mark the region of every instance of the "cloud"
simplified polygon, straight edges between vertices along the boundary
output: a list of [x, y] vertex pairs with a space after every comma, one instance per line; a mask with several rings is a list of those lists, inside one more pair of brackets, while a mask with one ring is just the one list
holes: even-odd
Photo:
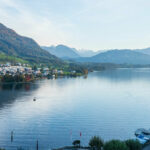
[[132, 0], [28, 0], [0, 0], [0, 22], [13, 29], [20, 34], [34, 38], [40, 45], [48, 45], [65, 44], [72, 47], [81, 48], [94, 49], [121, 48], [140, 48], [144, 47], [149, 46], [149, 37], [150, 33], [149, 29], [150, 23], [147, 13], [148, 15], [150, 12], [149, 7], [150, 1], [136, 0], [130, 1]]
[[0, 22], [3, 23], [9, 27], [14, 29], [15, 30], [20, 34], [31, 37], [34, 37], [35, 40], [42, 45], [49, 45], [54, 44], [65, 43], [69, 37], [68, 36], [61, 28], [65, 27], [69, 27], [73, 26], [69, 23], [65, 22], [60, 26], [55, 20], [51, 21], [52, 19], [45, 16], [41, 16], [30, 11], [27, 7], [20, 5], [16, 3], [12, 0], [0, 0]]

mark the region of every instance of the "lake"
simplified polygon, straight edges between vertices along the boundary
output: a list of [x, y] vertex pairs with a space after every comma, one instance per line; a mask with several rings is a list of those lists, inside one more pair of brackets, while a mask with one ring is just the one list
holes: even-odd
[[[83, 145], [87, 145], [90, 138], [95, 135], [101, 136], [106, 141], [112, 139], [119, 139], [124, 140], [130, 138], [134, 138], [134, 131], [138, 128], [150, 128], [150, 69], [118, 69], [114, 70], [108, 70], [100, 72], [94, 72], [89, 74], [88, 77], [68, 78], [64, 78], [53, 80], [41, 80], [33, 83], [19, 84], [9, 84], [0, 86], [0, 147], [8, 149], [15, 149], [21, 146], [27, 149], [35, 149], [37, 139], [39, 142], [39, 148], [43, 150], [54, 148], [56, 148], [67, 145], [71, 145], [72, 141], [76, 139], [80, 139], [82, 144]], [[13, 131], [14, 135], [13, 143], [11, 141], [11, 131]], [[34, 97], [36, 97], [36, 101], [32, 101]], [[80, 131], [83, 135], [80, 137]]]

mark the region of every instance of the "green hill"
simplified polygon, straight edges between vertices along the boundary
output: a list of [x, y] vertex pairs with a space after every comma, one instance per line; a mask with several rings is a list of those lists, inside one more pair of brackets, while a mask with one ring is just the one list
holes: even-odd
[[18, 63], [18, 62], [23, 64], [28, 63], [29, 63], [29, 62], [20, 58], [13, 56], [9, 56], [3, 53], [0, 53], [0, 63], [8, 63], [6, 62], [14, 63]]
[[21, 36], [11, 29], [7, 28], [7, 27], [0, 23], [0, 52], [5, 53], [6, 55], [18, 57], [24, 60], [28, 61], [32, 63], [47, 63], [55, 66], [60, 65], [62, 65], [64, 62], [60, 59], [52, 55], [48, 52], [44, 50], [32, 39], [27, 37]]

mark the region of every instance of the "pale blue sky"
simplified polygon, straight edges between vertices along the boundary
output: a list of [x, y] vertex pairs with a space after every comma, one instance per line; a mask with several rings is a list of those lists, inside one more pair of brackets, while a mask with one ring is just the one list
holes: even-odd
[[125, 48], [139, 48], [150, 47], [150, 0], [0, 0], [0, 22], [13, 29], [20, 34], [34, 38], [40, 45], [52, 45], [63, 44], [80, 49], [90, 49], [94, 50], [118, 48], [120, 49]]

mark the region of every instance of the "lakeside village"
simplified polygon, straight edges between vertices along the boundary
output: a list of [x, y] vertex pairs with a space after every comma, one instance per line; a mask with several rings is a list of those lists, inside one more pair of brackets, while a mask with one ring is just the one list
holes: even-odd
[[12, 63], [7, 63], [5, 64], [0, 64], [0, 82], [28, 82], [39, 79], [45, 78], [52, 79], [54, 78], [67, 76], [68, 77], [75, 77], [83, 75], [84, 74], [76, 71], [77, 70], [65, 71], [61, 69], [53, 68], [51, 69], [47, 67], [39, 67], [39, 68], [35, 66], [30, 66], [29, 64], [25, 64], [17, 63], [14, 65], [10, 64]]

